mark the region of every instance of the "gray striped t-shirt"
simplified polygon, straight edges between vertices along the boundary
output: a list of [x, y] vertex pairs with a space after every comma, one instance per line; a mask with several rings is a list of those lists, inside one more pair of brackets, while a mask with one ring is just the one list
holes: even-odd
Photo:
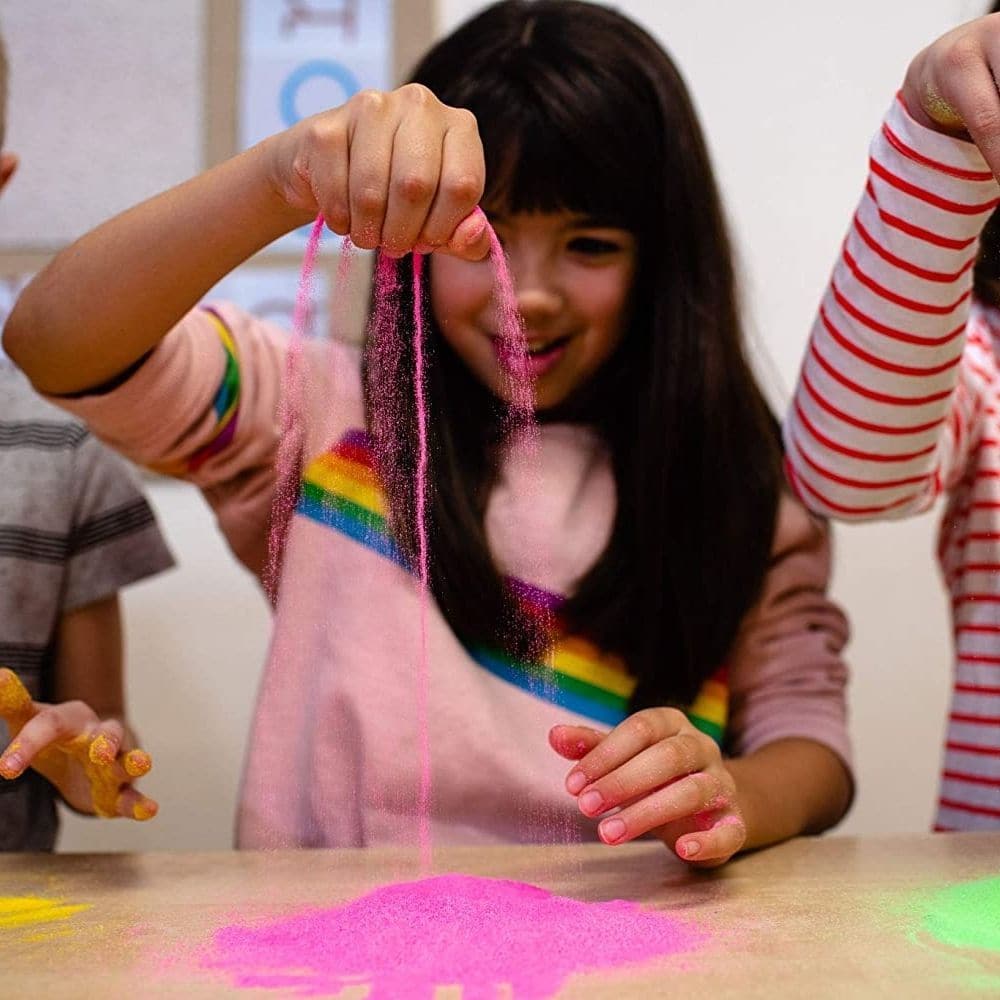
[[[17, 672], [36, 699], [47, 700], [51, 694], [55, 633], [61, 615], [108, 597], [126, 585], [168, 568], [174, 563], [129, 464], [96, 440], [81, 423], [37, 397], [23, 376], [0, 357], [0, 664]], [[31, 769], [14, 782], [0, 780], [0, 850], [52, 850], [57, 832], [56, 792]], [[7, 729], [0, 720], [0, 749], [7, 744]]]

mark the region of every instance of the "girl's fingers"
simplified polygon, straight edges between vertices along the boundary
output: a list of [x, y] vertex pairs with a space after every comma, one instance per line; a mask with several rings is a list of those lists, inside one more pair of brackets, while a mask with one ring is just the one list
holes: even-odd
[[67, 742], [74, 738], [87, 738], [96, 718], [91, 710], [81, 702], [67, 702], [56, 705], [47, 705], [40, 708], [36, 715], [23, 725], [16, 739], [0, 758], [0, 775], [6, 778], [15, 778], [27, 768], [39, 753], [51, 744]]
[[579, 760], [598, 744], [605, 737], [605, 733], [587, 727], [564, 725], [556, 725], [549, 731], [549, 742], [553, 749], [563, 757], [570, 760]]
[[131, 787], [132, 782], [151, 768], [151, 761], [148, 754], [140, 750], [132, 750], [110, 763], [91, 764], [86, 773], [93, 810], [99, 815], [107, 817], [122, 816], [138, 819], [148, 819], [157, 812], [156, 804]]
[[661, 788], [659, 802], [673, 804], [669, 814], [652, 825], [658, 825], [705, 808], [706, 802], [723, 791], [719, 781], [701, 768], [708, 764], [698, 746], [678, 746], [688, 741], [694, 745], [694, 738], [683, 734], [669, 740], [661, 741], [641, 752], [608, 774], [581, 790], [578, 799], [579, 808], [585, 815], [593, 817], [637, 799], [648, 800]]
[[[622, 843], [644, 834], [658, 827], [702, 813], [710, 809], [724, 808], [727, 804], [721, 797], [722, 788], [718, 779], [706, 772], [698, 772], [644, 796], [599, 824], [598, 832], [603, 842], [611, 844]], [[581, 810], [584, 797], [590, 793], [586, 792], [581, 797]]]
[[33, 701], [28, 691], [15, 673], [7, 668], [0, 668], [0, 716], [10, 723], [21, 724], [32, 712]]
[[738, 815], [726, 814], [720, 821], [707, 830], [680, 836], [675, 843], [675, 851], [682, 860], [697, 863], [719, 864], [729, 859], [743, 847], [746, 839], [746, 829], [743, 821]]
[[125, 772], [130, 778], [135, 779], [147, 774], [152, 768], [152, 759], [148, 753], [140, 749], [133, 749], [124, 755], [122, 762], [122, 766]]
[[392, 152], [391, 176], [389, 181], [388, 202], [382, 227], [381, 242], [383, 249], [396, 257], [413, 250], [424, 227], [440, 181], [442, 154], [441, 139], [436, 137], [435, 118], [429, 113], [420, 114], [419, 110], [404, 118], [396, 132]]
[[348, 192], [350, 219], [350, 238], [357, 247], [371, 250], [379, 246], [387, 207], [395, 130], [394, 125], [398, 123], [388, 95], [373, 91], [357, 94], [352, 100], [358, 107], [349, 139]]
[[[675, 737], [690, 726], [684, 714], [674, 709], [663, 708], [643, 710], [632, 715], [616, 727], [596, 746], [583, 757], [567, 776], [566, 787], [571, 794], [577, 794], [585, 787], [595, 782], [657, 742]], [[671, 752], [677, 758], [668, 767], [670, 774], [663, 778], [664, 782], [675, 776], [690, 773], [699, 769], [697, 746], [692, 740], [686, 739], [678, 742]]]
[[442, 140], [440, 177], [432, 204], [419, 239], [420, 244], [431, 249], [441, 248], [452, 254], [469, 256], [470, 245], [479, 239], [485, 228], [485, 217], [470, 219], [483, 194], [485, 183], [485, 166], [482, 146], [474, 116], [466, 110], [449, 109], [450, 121]]
[[464, 259], [475, 261], [484, 259], [491, 251], [490, 231], [486, 215], [478, 207], [458, 225], [448, 243], [440, 248], [441, 252]]
[[88, 756], [91, 763], [101, 765], [109, 765], [114, 763], [118, 756], [122, 741], [124, 737], [124, 728], [119, 720], [108, 720], [100, 723], [90, 734], [90, 742], [88, 748]]
[[126, 785], [121, 790], [116, 800], [115, 807], [116, 814], [123, 817], [140, 821], [145, 821], [153, 818], [158, 813], [158, 805], [156, 801], [147, 797], [131, 786]]
[[349, 197], [349, 166], [348, 135], [346, 126], [341, 116], [321, 117], [309, 121], [310, 134], [309, 145], [310, 150], [305, 168], [308, 172], [307, 182], [313, 199], [328, 228], [340, 235], [348, 235], [351, 229], [351, 211]]

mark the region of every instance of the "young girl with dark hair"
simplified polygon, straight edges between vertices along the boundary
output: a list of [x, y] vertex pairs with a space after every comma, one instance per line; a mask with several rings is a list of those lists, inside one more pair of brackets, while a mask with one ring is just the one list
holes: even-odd
[[[564, 0], [493, 5], [431, 49], [407, 85], [391, 93], [362, 93], [105, 224], [59, 256], [23, 295], [5, 331], [5, 346], [37, 384], [135, 459], [184, 474], [204, 490], [235, 553], [258, 574], [264, 567], [287, 337], [234, 307], [192, 308], [220, 277], [272, 240], [322, 213], [329, 228], [380, 254], [379, 271], [393, 270], [402, 313], [414, 306], [412, 254], [428, 254], [427, 365], [430, 691], [427, 706], [433, 783], [429, 825], [438, 842], [548, 840], [568, 827], [615, 844], [653, 833], [691, 863], [718, 864], [740, 850], [827, 828], [845, 813], [851, 794], [844, 702], [846, 621], [826, 595], [830, 559], [826, 528], [782, 490], [778, 431], [744, 354], [730, 247], [703, 139], [683, 82], [665, 52], [633, 22], [601, 6]], [[242, 793], [238, 840], [243, 846], [388, 844], [411, 840], [419, 806], [415, 655], [419, 615], [417, 504], [412, 487], [417, 451], [414, 344], [376, 309], [362, 353], [335, 342], [306, 344], [296, 413], [303, 472], [284, 547], [273, 643], [259, 701]], [[510, 258], [540, 428], [527, 463], [509, 436], [507, 379], [487, 230], [480, 203]]]

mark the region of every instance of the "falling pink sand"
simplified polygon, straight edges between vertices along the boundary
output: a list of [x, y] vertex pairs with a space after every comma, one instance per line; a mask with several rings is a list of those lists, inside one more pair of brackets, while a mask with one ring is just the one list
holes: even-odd
[[300, 359], [312, 304], [313, 275], [325, 224], [324, 216], [320, 215], [314, 221], [304, 254], [293, 315], [293, 328], [286, 359], [279, 408], [280, 437], [275, 462], [276, 485], [272, 505], [267, 557], [263, 575], [264, 589], [271, 603], [276, 605], [287, 528], [298, 499], [303, 432], [299, 418], [303, 372]]
[[418, 544], [419, 604], [418, 710], [420, 773], [418, 796], [418, 815], [421, 870], [425, 873], [431, 869], [432, 853], [430, 822], [431, 771], [429, 727], [429, 673], [427, 623], [429, 595], [428, 533], [426, 512], [428, 455], [427, 430], [427, 405], [425, 397], [424, 330], [423, 317], [423, 255], [413, 254], [415, 374], [414, 383], [418, 438], [418, 457], [415, 488], [416, 523]]
[[[428, 457], [424, 343], [425, 273], [423, 255], [412, 254], [414, 363], [413, 385], [417, 418], [418, 446], [415, 491], [420, 591], [417, 711], [420, 736], [420, 783], [418, 791], [418, 839], [423, 872], [430, 871], [432, 854], [430, 830], [431, 773], [427, 705], [429, 694], [429, 669], [427, 645], [428, 585], [428, 543], [426, 518]], [[300, 414], [303, 375], [301, 357], [312, 296], [312, 279], [325, 222], [321, 214], [314, 222], [303, 260], [282, 392], [280, 418], [282, 432], [276, 460], [276, 484], [264, 580], [269, 599], [276, 601], [287, 527], [298, 496], [303, 437]], [[509, 407], [504, 431], [509, 447], [517, 449], [517, 458], [528, 468], [527, 492], [537, 492], [538, 430], [534, 417], [534, 388], [523, 324], [519, 313], [514, 285], [501, 243], [487, 221], [494, 270], [498, 336], [502, 346], [501, 365]], [[376, 262], [374, 298], [375, 328], [389, 336], [377, 337], [374, 350], [382, 356], [381, 368], [400, 375], [401, 344], [404, 328], [397, 301], [397, 262], [380, 253]], [[392, 379], [377, 387], [376, 418], [392, 427], [400, 411], [394, 395], [403, 389]], [[338, 269], [338, 289], [343, 292], [354, 249], [347, 240]], [[527, 567], [532, 578], [543, 579], [544, 552], [537, 554], [537, 566]], [[569, 839], [565, 832], [553, 829], [556, 839]], [[539, 679], [543, 686], [550, 681], [545, 675]]]
[[690, 951], [705, 941], [705, 934], [672, 918], [624, 901], [582, 903], [523, 883], [458, 875], [448, 875], [388, 886], [334, 909], [307, 911], [265, 927], [229, 926], [215, 932], [212, 952], [203, 959], [203, 967], [225, 972], [238, 987], [285, 989], [301, 996], [335, 995], [347, 987], [370, 983], [369, 1000], [432, 1000], [437, 986], [461, 984], [463, 1000], [496, 1000], [498, 986], [508, 984], [514, 1000], [539, 1000], [553, 996], [571, 974], [615, 970]]

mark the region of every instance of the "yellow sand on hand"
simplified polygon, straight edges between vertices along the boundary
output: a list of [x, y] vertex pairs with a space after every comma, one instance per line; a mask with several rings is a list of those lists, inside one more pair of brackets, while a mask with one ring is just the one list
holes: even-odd
[[141, 821], [145, 821], [154, 817], [158, 810], [154, 804], [147, 800], [135, 804], [132, 811], [134, 819]]
[[144, 751], [136, 749], [128, 752], [125, 756], [123, 766], [127, 774], [132, 777], [139, 777], [144, 775], [150, 771], [152, 764], [151, 757]]
[[0, 716], [11, 717], [27, 712], [31, 708], [32, 700], [29, 693], [15, 673], [7, 668], [0, 668]]
[[101, 733], [91, 741], [88, 752], [89, 760], [95, 764], [109, 764], [113, 763], [116, 755], [114, 746], [106, 734]]
[[29, 926], [68, 919], [77, 913], [90, 908], [90, 904], [67, 904], [60, 900], [47, 899], [35, 897], [0, 897], [0, 928], [15, 928]]

